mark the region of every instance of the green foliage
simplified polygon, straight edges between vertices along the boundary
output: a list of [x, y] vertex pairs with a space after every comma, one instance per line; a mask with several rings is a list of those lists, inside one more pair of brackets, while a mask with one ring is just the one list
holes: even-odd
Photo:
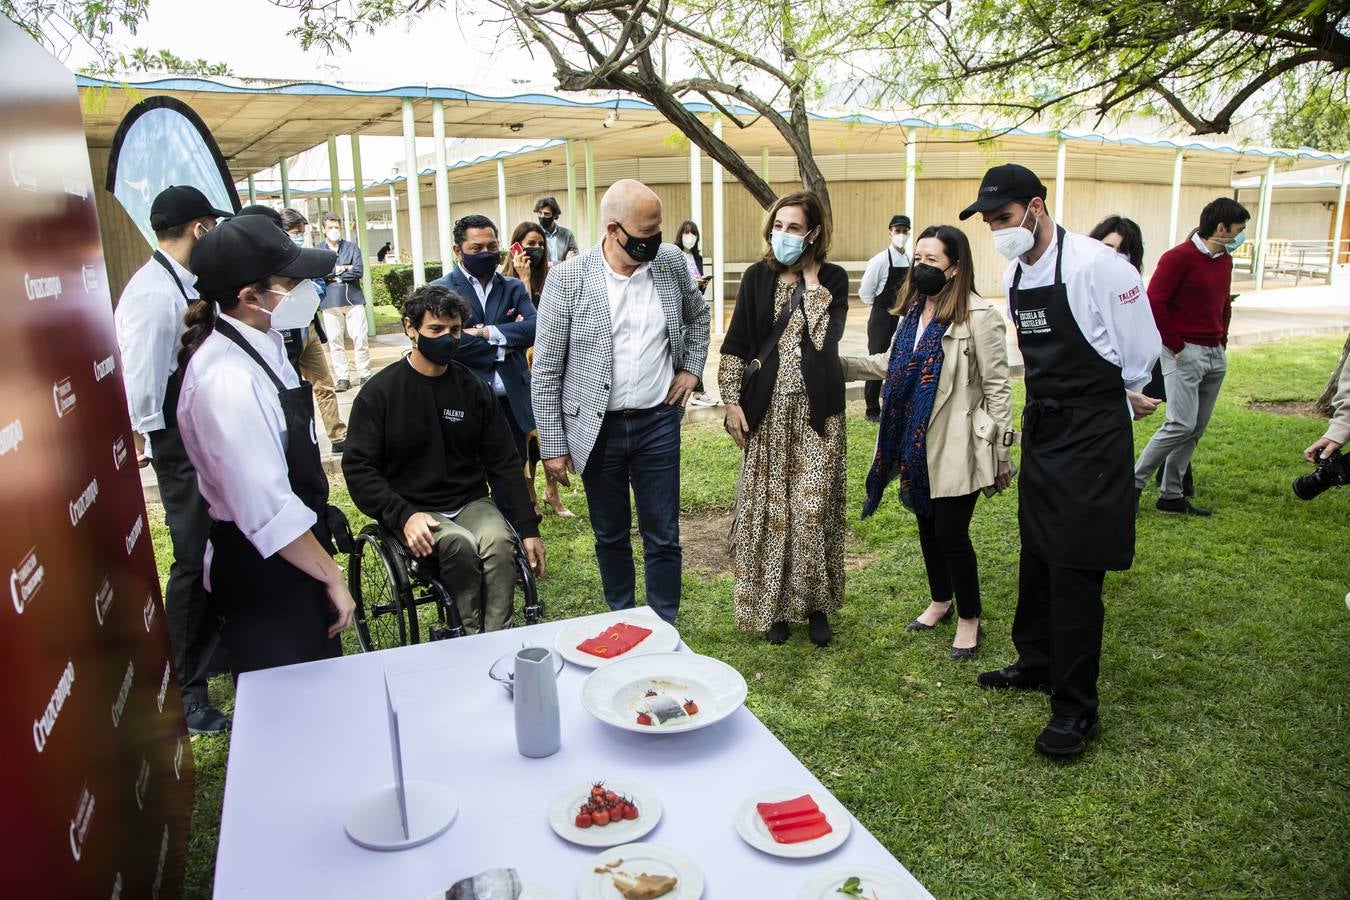
[[[401, 307], [404, 300], [413, 289], [413, 269], [412, 265], [399, 264], [383, 266], [384, 274], [380, 280], [383, 286], [383, 296], [377, 289], [377, 304]], [[425, 277], [429, 281], [442, 277], [443, 272], [441, 262], [429, 262], [424, 264]]]
[[1350, 152], [1350, 101], [1347, 97], [1347, 82], [1343, 79], [1334, 79], [1325, 84], [1318, 84], [1303, 88], [1287, 79], [1271, 125], [1271, 142], [1274, 146], [1294, 148], [1306, 146], [1326, 151], [1339, 153]]
[[149, 0], [0, 0], [0, 11], [56, 56], [64, 60], [76, 44], [86, 44], [100, 60], [110, 59], [116, 54], [109, 40], [114, 28], [121, 26], [134, 34], [138, 26], [145, 21], [149, 10]]
[[[889, 493], [879, 512], [863, 523], [857, 517], [876, 433], [855, 404], [848, 423], [850, 572], [834, 645], [818, 650], [797, 630], [787, 645], [774, 647], [730, 622], [731, 577], [686, 568], [679, 630], [692, 649], [725, 660], [746, 675], [751, 710], [935, 896], [946, 898], [1340, 896], [1350, 875], [1343, 850], [1350, 835], [1350, 797], [1342, 783], [1350, 761], [1344, 705], [1344, 649], [1350, 639], [1343, 532], [1350, 487], [1303, 504], [1290, 493], [1289, 479], [1307, 470], [1300, 451], [1322, 433], [1324, 421], [1252, 411], [1249, 400], [1314, 396], [1341, 350], [1339, 337], [1295, 340], [1232, 352], [1228, 379], [1195, 462], [1200, 501], [1219, 510], [1211, 520], [1166, 516], [1151, 510], [1151, 491], [1139, 516], [1136, 566], [1107, 576], [1101, 738], [1074, 764], [1042, 760], [1030, 745], [1049, 714], [1044, 696], [982, 692], [973, 685], [975, 673], [1013, 660], [1009, 633], [1017, 588], [1017, 490], [980, 502], [972, 526], [985, 605], [983, 642], [973, 665], [949, 660], [950, 626], [919, 636], [902, 629], [928, 603], [914, 520]], [[543, 519], [550, 571], [540, 588], [552, 619], [604, 611], [583, 490], [574, 486], [563, 494], [576, 519]], [[197, 778], [185, 897], [210, 896], [229, 736], [192, 738]], [[739, 454], [716, 422], [684, 428], [682, 505], [687, 516], [727, 506], [734, 491]], [[151, 514], [160, 572], [167, 572], [170, 553], [161, 515]], [[212, 682], [212, 696], [227, 712], [234, 701], [227, 676]], [[358, 526], [364, 522], [337, 481], [332, 498]], [[1135, 425], [1137, 449], [1160, 423], [1156, 415]]]

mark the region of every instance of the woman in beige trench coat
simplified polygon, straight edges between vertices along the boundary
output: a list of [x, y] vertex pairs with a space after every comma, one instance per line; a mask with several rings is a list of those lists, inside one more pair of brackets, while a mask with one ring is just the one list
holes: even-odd
[[864, 518], [876, 509], [888, 484], [898, 479], [900, 502], [915, 513], [931, 595], [930, 606], [906, 627], [912, 631], [927, 631], [951, 618], [954, 599], [959, 621], [950, 656], [969, 660], [979, 643], [980, 594], [976, 554], [968, 534], [978, 495], [1003, 490], [1011, 480], [1011, 394], [1004, 318], [1000, 310], [975, 294], [969, 243], [963, 232], [952, 226], [932, 226], [921, 233], [915, 247], [914, 263], [895, 312], [902, 317], [889, 353], [842, 358], [846, 380], [883, 379], [881, 422], [874, 462], [868, 474]]

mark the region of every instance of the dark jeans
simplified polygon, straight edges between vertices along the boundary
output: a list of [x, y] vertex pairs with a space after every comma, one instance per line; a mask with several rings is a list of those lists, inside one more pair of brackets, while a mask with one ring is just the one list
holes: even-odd
[[[879, 296], [872, 304], [867, 323], [867, 347], [869, 355], [890, 350], [900, 317], [889, 314], [889, 305]], [[864, 385], [864, 396], [867, 415], [879, 415], [882, 380], [867, 380]]]
[[955, 596], [958, 615], [962, 618], [974, 618], [982, 615], [977, 558], [969, 536], [969, 526], [979, 494], [978, 490], [966, 496], [937, 498], [932, 499], [932, 515], [916, 516], [921, 547], [932, 598], [935, 602], [948, 602]]
[[165, 591], [166, 620], [178, 679], [184, 703], [206, 702], [208, 665], [220, 641], [216, 618], [210, 610], [203, 582], [203, 560], [211, 523], [206, 502], [199, 493], [195, 471], [188, 459], [177, 427], [149, 433], [153, 466], [173, 548], [173, 558]]
[[1045, 680], [1052, 685], [1051, 708], [1054, 715], [1095, 716], [1098, 706], [1097, 686], [1104, 616], [1102, 593], [1105, 571], [1085, 570], [1051, 565], [1028, 551], [1023, 547], [1020, 560], [1018, 603], [1012, 629], [1012, 638], [1020, 656], [1016, 666], [1033, 678]]
[[611, 610], [627, 609], [635, 606], [635, 573], [631, 542], [630, 485], [637, 508], [638, 528], [643, 544], [647, 604], [665, 621], [674, 623], [681, 603], [682, 551], [679, 539], [680, 433], [683, 407], [663, 404], [651, 409], [607, 413], [582, 475], [596, 544], [596, 553], [605, 599]]

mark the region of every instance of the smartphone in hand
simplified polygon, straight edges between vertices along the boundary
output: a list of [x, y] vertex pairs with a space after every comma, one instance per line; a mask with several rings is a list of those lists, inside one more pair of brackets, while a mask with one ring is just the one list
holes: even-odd
[[518, 255], [522, 253], [523, 249], [522, 245], [518, 242], [514, 242], [510, 248], [510, 252], [513, 257]]

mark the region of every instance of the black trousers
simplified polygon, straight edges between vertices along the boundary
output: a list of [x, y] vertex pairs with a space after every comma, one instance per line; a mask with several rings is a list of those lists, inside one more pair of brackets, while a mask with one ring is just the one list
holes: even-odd
[[213, 560], [211, 570], [212, 600], [223, 621], [222, 634], [236, 677], [245, 672], [341, 656], [341, 639], [327, 637], [327, 630], [335, 618], [323, 583], [294, 567], [278, 553], [264, 559], [233, 523], [221, 522], [212, 526]]
[[969, 534], [969, 525], [979, 495], [979, 491], [960, 497], [933, 498], [931, 516], [916, 515], [921, 548], [932, 598], [935, 602], [949, 602], [955, 594], [958, 617], [973, 618], [982, 615], [977, 559]]
[[506, 396], [500, 394], [497, 399], [502, 413], [506, 420], [523, 467], [527, 457], [527, 434], [521, 430], [511, 409], [510, 402]]
[[208, 666], [221, 641], [216, 620], [210, 609], [203, 581], [203, 559], [211, 524], [207, 504], [200, 494], [195, 471], [189, 461], [178, 430], [174, 427], [150, 432], [152, 463], [172, 543], [174, 560], [171, 565], [165, 593], [166, 618], [176, 671], [184, 703], [206, 702]]
[[[890, 350], [900, 317], [889, 314], [889, 305], [878, 296], [872, 304], [867, 323], [868, 353], [873, 354]], [[880, 413], [880, 397], [882, 384], [881, 380], [868, 380], [864, 386], [864, 396], [867, 414], [875, 415]]]
[[1095, 715], [1098, 707], [1097, 683], [1100, 661], [1104, 613], [1102, 594], [1105, 572], [1051, 565], [1024, 548], [1020, 559], [1018, 603], [1012, 628], [1012, 638], [1020, 656], [1016, 666], [1033, 678], [1045, 680], [1052, 685], [1051, 708], [1053, 714], [1078, 717]]

